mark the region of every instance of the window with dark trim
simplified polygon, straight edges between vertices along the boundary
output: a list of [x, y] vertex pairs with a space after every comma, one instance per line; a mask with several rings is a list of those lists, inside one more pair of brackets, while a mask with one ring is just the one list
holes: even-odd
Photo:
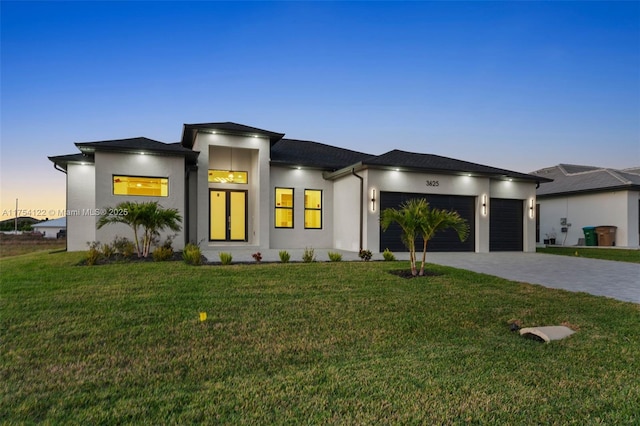
[[305, 229], [322, 229], [322, 190], [309, 190], [305, 190], [304, 203], [304, 213]]
[[277, 188], [275, 190], [275, 228], [293, 228], [294, 226], [293, 216], [294, 202], [294, 188]]
[[121, 175], [113, 175], [113, 195], [142, 196], [168, 197], [168, 178], [160, 177], [131, 176]]

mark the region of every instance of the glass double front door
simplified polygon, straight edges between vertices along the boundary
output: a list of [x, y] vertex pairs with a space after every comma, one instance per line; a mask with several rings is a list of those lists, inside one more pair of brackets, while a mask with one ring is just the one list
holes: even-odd
[[247, 191], [221, 190], [210, 190], [210, 241], [247, 241]]

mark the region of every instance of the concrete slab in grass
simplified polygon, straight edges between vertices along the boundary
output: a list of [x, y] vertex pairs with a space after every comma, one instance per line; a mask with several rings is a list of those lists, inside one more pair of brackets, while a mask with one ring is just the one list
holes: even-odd
[[545, 326], [543, 327], [534, 327], [524, 328], [520, 329], [520, 335], [527, 337], [531, 337], [538, 338], [547, 343], [553, 340], [560, 340], [569, 336], [575, 332], [569, 328], [565, 326]]

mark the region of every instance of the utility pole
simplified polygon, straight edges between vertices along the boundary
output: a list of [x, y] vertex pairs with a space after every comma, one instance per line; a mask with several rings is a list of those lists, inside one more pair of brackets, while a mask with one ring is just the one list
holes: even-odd
[[15, 215], [14, 232], [17, 236], [18, 222], [18, 198], [16, 198], [16, 204]]

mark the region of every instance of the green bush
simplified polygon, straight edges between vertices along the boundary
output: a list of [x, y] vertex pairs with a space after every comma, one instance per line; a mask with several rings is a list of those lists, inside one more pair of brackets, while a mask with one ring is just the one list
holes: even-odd
[[102, 255], [102, 254], [99, 249], [101, 243], [93, 241], [95, 242], [91, 242], [87, 243], [89, 245], [89, 249], [87, 253], [86, 261], [87, 265], [91, 265], [89, 266], [95, 265]]
[[315, 260], [314, 248], [305, 248], [302, 258], [303, 262], [308, 263], [314, 262]]
[[227, 265], [231, 264], [233, 258], [231, 253], [225, 252], [220, 252], [219, 255], [220, 260], [223, 265]]
[[281, 250], [283, 251], [279, 251], [279, 257], [281, 262], [284, 263], [288, 263], [290, 260], [290, 254], [285, 250]]
[[103, 256], [108, 259], [109, 258], [116, 252], [115, 248], [111, 244], [105, 243], [100, 246], [101, 251]]
[[372, 257], [372, 253], [370, 250], [366, 250], [362, 249], [359, 252], [359, 257], [364, 261], [370, 261]]
[[331, 262], [338, 262], [342, 261], [342, 254], [335, 252], [328, 252], [328, 256]]
[[164, 261], [168, 260], [172, 258], [174, 253], [173, 249], [170, 247], [163, 246], [155, 249], [152, 254], [153, 260], [157, 262], [160, 261]]
[[184, 247], [183, 252], [183, 259], [187, 264], [194, 265], [201, 265], [202, 261], [202, 256], [201, 251], [199, 246], [191, 243], [189, 243]]
[[123, 256], [128, 257], [132, 256], [136, 249], [134, 243], [125, 237], [120, 237], [116, 236], [113, 241], [112, 246], [116, 252], [121, 254]]
[[384, 251], [382, 254], [385, 261], [395, 261], [396, 259], [394, 254], [387, 248], [386, 247]]

